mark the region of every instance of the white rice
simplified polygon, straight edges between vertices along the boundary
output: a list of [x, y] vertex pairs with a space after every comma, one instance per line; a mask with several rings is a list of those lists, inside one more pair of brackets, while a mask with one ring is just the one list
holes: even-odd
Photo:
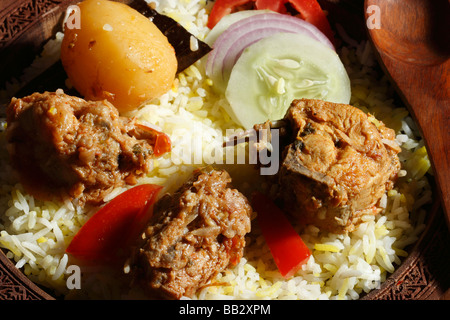
[[[376, 216], [367, 216], [354, 232], [347, 235], [338, 235], [321, 232], [316, 226], [295, 226], [303, 239], [314, 254], [294, 277], [285, 280], [279, 273], [257, 225], [253, 223], [251, 232], [247, 237], [246, 253], [238, 265], [221, 273], [211, 284], [198, 292], [192, 299], [358, 299], [361, 295], [379, 287], [408, 254], [408, 246], [417, 241], [425, 226], [426, 212], [422, 207], [433, 199], [426, 175], [432, 172], [423, 142], [407, 110], [394, 106], [393, 91], [386, 77], [379, 75], [374, 68], [376, 64], [368, 42], [358, 43], [351, 39], [340, 53], [352, 82], [352, 105], [372, 114], [397, 132], [397, 140], [403, 149], [400, 155], [402, 166], [401, 176], [394, 190], [387, 193], [381, 201], [382, 213]], [[66, 284], [67, 275], [66, 270], [71, 263], [64, 250], [85, 221], [95, 212], [96, 208], [80, 208], [69, 202], [59, 203], [37, 200], [25, 193], [11, 173], [2, 133], [0, 144], [0, 213], [0, 247], [7, 249], [7, 256], [34, 282], [53, 288], [57, 294], [63, 294], [69, 297], [110, 298], [133, 297], [134, 293], [120, 292], [120, 285], [111, 281], [107, 274], [90, 270], [94, 276], [85, 278], [81, 290], [68, 290]], [[173, 151], [154, 161], [154, 170], [140, 182], [162, 184], [166, 191], [173, 191], [189, 176], [200, 159], [204, 164], [219, 163], [223, 159], [224, 153], [213, 154], [212, 150], [221, 150], [226, 129], [239, 129], [221, 108], [228, 102], [212, 93], [210, 80], [205, 77], [202, 59], [177, 76], [176, 84], [168, 93], [130, 114], [160, 128], [172, 138]], [[208, 34], [206, 25], [210, 4], [203, 0], [152, 0], [160, 12], [171, 16], [201, 40]], [[229, 169], [237, 187], [244, 191], [250, 189], [252, 184], [245, 172], [245, 166], [238, 165]], [[110, 200], [126, 189], [117, 187], [105, 200]], [[61, 34], [51, 44], [60, 43]], [[49, 44], [46, 49], [54, 56]], [[19, 87], [17, 81], [11, 87]], [[46, 59], [44, 54], [38, 59]]]

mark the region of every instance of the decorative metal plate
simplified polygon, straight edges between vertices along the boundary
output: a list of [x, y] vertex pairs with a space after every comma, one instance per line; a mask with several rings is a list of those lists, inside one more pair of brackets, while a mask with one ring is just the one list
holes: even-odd
[[[437, 199], [430, 211], [428, 225], [422, 236], [411, 250], [409, 256], [395, 272], [377, 289], [362, 297], [362, 299], [379, 300], [407, 300], [448, 299], [450, 283], [450, 274], [447, 269], [450, 264], [450, 235], [443, 211]], [[21, 70], [30, 64], [35, 55], [39, 53], [43, 43], [52, 37], [55, 31], [60, 25], [63, 14], [68, 5], [78, 2], [71, 0], [2, 0], [0, 11], [0, 62], [0, 87], [13, 76], [17, 76]], [[55, 299], [51, 295], [30, 281], [6, 256], [4, 252], [0, 249], [0, 300], [25, 299], [29, 300], [42, 299]], [[339, 4], [341, 10], [344, 14], [349, 10], [361, 10], [363, 1], [343, 1]], [[362, 30], [352, 30], [361, 34]]]

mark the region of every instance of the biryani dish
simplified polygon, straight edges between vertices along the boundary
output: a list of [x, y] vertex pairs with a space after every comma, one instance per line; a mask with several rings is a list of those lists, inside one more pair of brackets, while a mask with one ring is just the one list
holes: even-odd
[[[333, 33], [320, 6], [306, 10], [301, 1], [251, 1], [227, 8], [225, 0], [152, 0], [143, 6], [120, 4], [105, 0], [84, 0], [66, 14], [65, 29], [48, 42], [33, 66], [61, 60], [67, 75], [66, 85], [77, 90], [80, 96], [69, 95], [60, 88], [55, 92], [39, 92], [10, 99], [0, 135], [0, 246], [18, 269], [34, 282], [48, 289], [56, 298], [73, 299], [203, 299], [354, 300], [379, 287], [408, 255], [408, 247], [417, 241], [425, 227], [427, 205], [433, 197], [426, 175], [432, 174], [424, 142], [407, 110], [395, 105], [393, 88], [377, 66], [369, 43], [352, 40], [343, 30]], [[158, 24], [158, 18], [147, 18], [150, 11], [162, 18], [171, 18], [187, 32], [189, 52], [200, 54], [186, 65], [172, 37]], [[82, 18], [84, 28], [76, 28], [77, 16]]]

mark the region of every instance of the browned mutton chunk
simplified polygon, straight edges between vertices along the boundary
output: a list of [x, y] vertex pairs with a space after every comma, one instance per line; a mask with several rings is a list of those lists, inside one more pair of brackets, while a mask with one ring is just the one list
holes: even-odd
[[80, 205], [101, 203], [105, 195], [115, 187], [128, 183], [133, 184], [137, 178], [152, 169], [153, 141], [148, 137], [141, 139], [145, 134], [142, 128], [136, 125], [134, 120], [119, 116], [117, 109], [107, 101], [89, 102], [77, 97], [67, 95], [60, 91], [53, 93], [35, 93], [21, 99], [13, 98], [7, 109], [7, 124], [6, 135], [11, 162], [18, 173], [21, 182], [28, 192], [42, 199], [53, 199], [57, 197], [64, 199], [77, 199]]
[[215, 171], [199, 170], [194, 172], [194, 176], [172, 195], [166, 195], [155, 204], [153, 216], [144, 234], [144, 242], [133, 256], [130, 265], [134, 279], [142, 284], [146, 291], [154, 296], [172, 299], [178, 299], [184, 296], [190, 296], [230, 265], [236, 264], [242, 256], [245, 243], [245, 236], [250, 230], [250, 215], [252, 210], [246, 198], [241, 193], [230, 186], [231, 179], [227, 171]]
[[299, 217], [301, 222], [314, 224], [323, 229], [336, 233], [344, 233], [353, 230], [364, 214], [374, 214], [380, 211], [378, 203], [384, 193], [392, 188], [400, 167], [398, 156], [400, 149], [395, 140], [395, 133], [381, 122], [374, 124], [369, 116], [360, 110], [349, 105], [332, 103], [316, 100], [294, 100], [284, 118], [289, 122], [291, 131], [290, 142], [284, 150], [279, 176], [280, 191], [279, 195], [285, 210]]

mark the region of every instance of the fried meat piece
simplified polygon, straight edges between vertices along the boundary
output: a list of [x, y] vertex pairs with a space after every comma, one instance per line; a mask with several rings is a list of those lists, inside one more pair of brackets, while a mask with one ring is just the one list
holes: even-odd
[[157, 297], [173, 299], [178, 299], [184, 296], [190, 296], [230, 265], [236, 264], [242, 256], [245, 243], [245, 236], [250, 230], [250, 215], [252, 210], [246, 198], [241, 193], [230, 186], [231, 179], [227, 171], [216, 171], [199, 170], [194, 172], [194, 176], [172, 195], [167, 194], [155, 204], [153, 216], [144, 234], [144, 241], [131, 260], [131, 272], [136, 280], [141, 283], [147, 292]]
[[344, 233], [353, 230], [364, 214], [375, 214], [380, 211], [378, 204], [384, 193], [392, 188], [400, 167], [398, 156], [400, 148], [395, 141], [395, 133], [381, 122], [371, 121], [370, 117], [360, 110], [349, 105], [339, 104], [316, 100], [301, 99], [293, 101], [284, 118], [289, 122], [291, 131], [290, 142], [284, 149], [279, 176], [280, 191], [279, 196], [286, 211], [299, 217], [301, 222], [307, 224], [311, 223], [323, 229], [336, 233]]
[[100, 204], [105, 195], [113, 189], [126, 183], [133, 184], [141, 176], [152, 168], [153, 142], [150, 136], [140, 139], [145, 136], [140, 127], [136, 126], [134, 120], [119, 116], [117, 109], [107, 101], [88, 102], [80, 98], [67, 95], [58, 90], [54, 93], [35, 93], [21, 99], [13, 98], [7, 109], [7, 123], [6, 136], [12, 164], [18, 173], [21, 182], [28, 192], [41, 199], [77, 199], [79, 204]]

